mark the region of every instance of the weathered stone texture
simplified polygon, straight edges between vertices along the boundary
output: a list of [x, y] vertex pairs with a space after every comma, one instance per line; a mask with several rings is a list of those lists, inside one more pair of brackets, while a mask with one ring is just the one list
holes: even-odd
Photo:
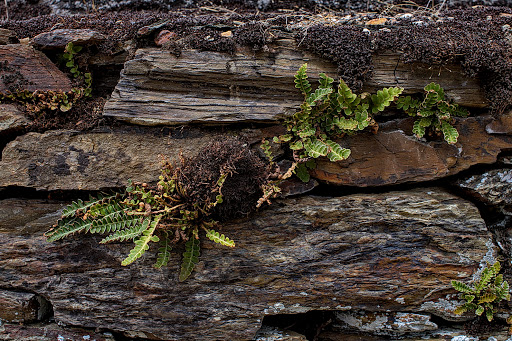
[[98, 32], [88, 29], [57, 29], [51, 31], [42, 33], [36, 36], [32, 40], [32, 44], [40, 49], [64, 49], [68, 43], [72, 43], [78, 46], [93, 45], [103, 41], [107, 38]]
[[7, 133], [7, 134], [22, 130], [30, 121], [13, 105], [7, 104], [0, 104], [0, 135]]
[[35, 50], [31, 47], [19, 44], [10, 44], [8, 45], [0, 45], [0, 59], [4, 64], [0, 72], [2, 79], [0, 83], [0, 92], [4, 92], [10, 90], [10, 86], [14, 86], [20, 89], [25, 89], [30, 91], [41, 90], [55, 90], [70, 91], [72, 87], [71, 83], [67, 76], [58, 69], [56, 65], [41, 52]]
[[39, 324], [22, 325], [6, 324], [0, 325], [0, 340], [11, 341], [15, 340], [18, 341], [91, 341], [115, 341], [114, 335], [108, 332], [102, 333], [84, 330], [79, 328], [64, 328], [54, 323], [37, 323]]
[[449, 285], [451, 279], [467, 280], [493, 253], [490, 237], [476, 207], [470, 203], [434, 188], [415, 191], [368, 195], [352, 195], [340, 198], [306, 197], [275, 202], [273, 206], [250, 219], [226, 224], [220, 230], [238, 243], [234, 249], [226, 249], [207, 241], [203, 241], [200, 262], [192, 276], [184, 283], [176, 282], [180, 257], [173, 253], [169, 267], [161, 270], [153, 269], [154, 257], [150, 254], [125, 269], [119, 265], [132, 246], [127, 244], [98, 245], [99, 237], [77, 236], [56, 243], [49, 244], [42, 235], [44, 228], [20, 236], [18, 225], [0, 232], [0, 283], [8, 283], [8, 287], [23, 287], [48, 298], [54, 307], [56, 320], [68, 324], [122, 331], [138, 331], [151, 338], [179, 340], [248, 340], [255, 336], [264, 315], [297, 313], [324, 309], [328, 310], [421, 311], [424, 304], [441, 300], [455, 294]]
[[[296, 111], [303, 99], [301, 94], [294, 86], [294, 76], [300, 66], [307, 60], [311, 83], [316, 83], [320, 71], [336, 78], [336, 66], [298, 48], [292, 40], [283, 39], [277, 41], [272, 53], [261, 53], [257, 54], [240, 51], [234, 55], [209, 51], [183, 50], [179, 58], [162, 49], [148, 48], [138, 50], [134, 59], [126, 63], [119, 82], [111, 98], [107, 103], [104, 110], [104, 115], [117, 117], [130, 122], [149, 125], [160, 124], [178, 124], [194, 122], [223, 123], [254, 121], [276, 121]], [[399, 85], [405, 87], [405, 93], [423, 92], [423, 88], [427, 82], [435, 81], [442, 82], [448, 95], [462, 105], [474, 107], [482, 107], [486, 105], [486, 101], [477, 81], [463, 76], [462, 72], [432, 72], [427, 66], [418, 64], [408, 65], [399, 62], [399, 54], [383, 53], [374, 56], [374, 77], [369, 81], [365, 90], [372, 91], [386, 87]], [[460, 71], [460, 66], [452, 66]]]
[[105, 188], [126, 186], [128, 180], [147, 182], [157, 181], [160, 174], [161, 155], [176, 163], [179, 153], [189, 156], [197, 154], [209, 143], [218, 138], [219, 134], [187, 129], [166, 134], [155, 130], [123, 128], [119, 129], [90, 132], [64, 131], [50, 131], [43, 134], [37, 133], [28, 133], [11, 142], [4, 148], [0, 165], [0, 186], [21, 186], [49, 190], [67, 190], [71, 189], [94, 190]]
[[334, 163], [324, 159], [318, 159], [317, 168], [312, 171], [313, 176], [319, 180], [332, 184], [355, 186], [377, 186], [410, 182], [429, 181], [456, 174], [474, 165], [495, 163], [501, 151], [512, 149], [512, 136], [504, 135], [492, 135], [487, 133], [485, 127], [494, 120], [488, 116], [479, 116], [458, 120], [455, 125], [460, 134], [457, 144], [450, 145], [443, 141], [423, 142], [412, 136], [412, 126], [413, 120], [405, 119], [382, 124], [377, 135], [361, 134], [346, 137], [340, 142], [343, 146], [352, 150], [351, 156], [346, 160]]

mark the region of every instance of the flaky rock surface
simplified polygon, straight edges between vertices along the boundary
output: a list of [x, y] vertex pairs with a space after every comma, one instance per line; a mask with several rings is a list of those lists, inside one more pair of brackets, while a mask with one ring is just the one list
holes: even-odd
[[50, 244], [43, 237], [43, 227], [28, 234], [19, 234], [22, 222], [0, 231], [0, 282], [9, 284], [7, 289], [21, 287], [47, 297], [53, 305], [56, 320], [66, 324], [122, 331], [138, 331], [150, 338], [166, 340], [213, 340], [217, 339], [246, 340], [253, 338], [265, 315], [307, 312], [311, 310], [334, 310], [421, 311], [426, 303], [440, 301], [453, 293], [448, 284], [451, 279], [468, 280], [494, 252], [489, 235], [475, 205], [435, 188], [421, 190], [370, 195], [352, 195], [338, 198], [320, 197], [305, 197], [278, 202], [252, 219], [233, 222], [222, 227], [220, 231], [236, 240], [237, 248], [226, 250], [208, 241], [203, 243], [200, 261], [194, 274], [184, 283], [176, 282], [180, 256], [173, 254], [168, 268], [160, 270], [152, 268], [155, 259], [149, 254], [126, 269], [119, 264], [132, 246], [124, 244], [97, 245], [98, 237], [82, 236]]

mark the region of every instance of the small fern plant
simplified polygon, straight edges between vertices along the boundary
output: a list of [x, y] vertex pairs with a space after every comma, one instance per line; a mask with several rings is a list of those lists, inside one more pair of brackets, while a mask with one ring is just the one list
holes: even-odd
[[321, 157], [326, 157], [333, 162], [347, 159], [350, 155], [350, 149], [345, 148], [334, 141], [348, 134], [353, 134], [375, 124], [372, 115], [382, 112], [386, 108], [402, 93], [403, 89], [396, 87], [384, 88], [375, 94], [363, 93], [358, 95], [354, 94], [344, 81], [340, 79], [336, 87], [333, 79], [321, 72], [320, 75], [318, 88], [313, 91], [312, 86], [308, 79], [307, 72], [307, 64], [303, 64], [296, 73], [294, 81], [296, 88], [300, 90], [304, 98], [299, 111], [284, 121], [288, 133], [274, 138], [274, 143], [287, 143], [289, 147], [294, 153], [295, 163], [293, 172], [304, 182], [309, 181], [309, 174], [307, 169], [315, 167], [314, 159]]
[[47, 240], [51, 242], [79, 233], [107, 234], [99, 243], [103, 244], [118, 241], [134, 241], [134, 247], [122, 262], [123, 266], [129, 265], [141, 257], [153, 243], [159, 243], [158, 255], [154, 267], [159, 268], [168, 264], [172, 247], [180, 241], [186, 242], [179, 278], [180, 282], [187, 279], [198, 262], [200, 251], [200, 232], [204, 233], [206, 237], [215, 242], [230, 247], [235, 247], [234, 241], [215, 231], [216, 221], [210, 218], [212, 209], [223, 201], [222, 188], [229, 173], [222, 172], [213, 189], [215, 199], [191, 203], [185, 187], [179, 180], [179, 170], [166, 163], [162, 169], [162, 174], [156, 187], [142, 183], [130, 183], [124, 192], [98, 196], [87, 201], [79, 200], [64, 208], [61, 218], [51, 231], [45, 233]]
[[459, 134], [453, 124], [454, 117], [467, 117], [470, 113], [465, 109], [460, 107], [456, 104], [450, 104], [445, 98], [445, 94], [443, 89], [439, 84], [432, 82], [424, 87], [425, 94], [423, 100], [416, 99], [410, 96], [401, 97], [397, 101], [397, 108], [405, 111], [409, 116], [416, 117], [413, 127], [413, 132], [417, 138], [422, 138], [428, 132], [433, 135], [443, 135], [445, 141], [451, 144], [456, 144]]
[[484, 313], [488, 321], [492, 321], [497, 311], [497, 305], [503, 300], [509, 301], [511, 299], [508, 282], [503, 279], [503, 275], [499, 273], [501, 269], [500, 263], [497, 261], [492, 265], [488, 263], [485, 269], [483, 270], [479, 280], [478, 280], [471, 286], [462, 282], [453, 280], [451, 282], [453, 288], [460, 292], [459, 297], [465, 301], [465, 303], [456, 308], [454, 313], [459, 315], [473, 310], [477, 316], [482, 316]]

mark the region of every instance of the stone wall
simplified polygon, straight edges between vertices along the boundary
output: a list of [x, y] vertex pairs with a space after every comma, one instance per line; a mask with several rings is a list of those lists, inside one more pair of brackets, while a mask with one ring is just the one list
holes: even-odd
[[[238, 241], [235, 249], [226, 249], [205, 240], [198, 266], [192, 276], [181, 284], [177, 279], [180, 257], [173, 253], [169, 267], [154, 270], [151, 252], [129, 267], [119, 265], [131, 246], [125, 243], [98, 245], [99, 238], [80, 234], [52, 244], [42, 235], [59, 219], [60, 211], [70, 200], [103, 190], [122, 188], [128, 181], [155, 182], [159, 176], [160, 154], [176, 162], [182, 152], [186, 157], [200, 153], [210, 143], [234, 135], [242, 136], [257, 151], [262, 138], [269, 138], [283, 131], [278, 122], [300, 105], [301, 98], [293, 86], [293, 75], [302, 62], [308, 62], [312, 82], [320, 71], [336, 75], [336, 65], [298, 47], [295, 41], [284, 37], [257, 52], [240, 47], [233, 54], [185, 48], [178, 56], [155, 45], [132, 50], [133, 40], [115, 57], [90, 48], [88, 62], [95, 71], [106, 65], [112, 70], [124, 66], [118, 79], [95, 72], [104, 84], [117, 84], [103, 109], [101, 125], [83, 130], [53, 128], [34, 130], [21, 105], [1, 104], [0, 115], [0, 246], [0, 340], [30, 340], [81, 339], [112, 340], [135, 338], [158, 340], [296, 340], [314, 339], [319, 340], [472, 340], [462, 326], [475, 317], [452, 313], [459, 302], [450, 280], [470, 281], [490, 262], [500, 259], [510, 282], [512, 187], [512, 117], [509, 111], [498, 114], [490, 109], [478, 79], [466, 76], [457, 64], [447, 65], [434, 74], [427, 72], [431, 66], [419, 63], [411, 65], [400, 62], [400, 50], [373, 54], [373, 76], [363, 87], [369, 91], [396, 84], [398, 74], [407, 93], [415, 94], [431, 80], [443, 84], [450, 96], [471, 109], [472, 117], [455, 121], [460, 137], [455, 146], [436, 140], [419, 140], [411, 135], [411, 118], [383, 115], [378, 132], [347, 136], [341, 143], [353, 151], [349, 159], [334, 163], [321, 159], [311, 174], [319, 183], [297, 189], [251, 216], [224, 224], [220, 231]], [[33, 43], [0, 45], [0, 54], [14, 69], [2, 69], [3, 75], [18, 71], [27, 81], [28, 90], [69, 90], [72, 82], [49, 58], [56, 59], [51, 41], [70, 41], [99, 36], [78, 30], [56, 30], [28, 40]], [[480, 340], [508, 340], [504, 321], [510, 314], [509, 304], [501, 305], [496, 329], [480, 333]], [[79, 44], [93, 46], [98, 42], [91, 38]]]

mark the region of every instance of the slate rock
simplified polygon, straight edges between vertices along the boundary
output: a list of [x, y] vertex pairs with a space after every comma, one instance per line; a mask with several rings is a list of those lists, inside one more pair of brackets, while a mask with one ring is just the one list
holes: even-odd
[[196, 130], [175, 131], [167, 134], [155, 130], [121, 128], [119, 129], [85, 132], [67, 130], [49, 131], [45, 133], [31, 133], [18, 137], [4, 148], [0, 165], [0, 187], [11, 186], [20, 186], [48, 190], [69, 190], [73, 189], [88, 190], [95, 190], [116, 187], [124, 187], [129, 180], [144, 182], [156, 182], [160, 174], [161, 156], [167, 157], [173, 162], [178, 161], [178, 156], [181, 152], [186, 156], [191, 156], [201, 151], [207, 144], [216, 140], [220, 134], [203, 132]]
[[486, 127], [493, 119], [487, 115], [457, 120], [455, 125], [460, 135], [455, 145], [450, 145], [443, 141], [435, 141], [427, 142], [416, 139], [412, 134], [412, 119], [401, 119], [381, 125], [378, 134], [359, 134], [345, 137], [341, 142], [342, 146], [351, 149], [351, 156], [346, 160], [332, 163], [326, 158], [318, 159], [316, 168], [310, 172], [316, 179], [330, 184], [366, 187], [415, 182], [429, 181], [456, 174], [478, 164], [491, 164], [497, 161], [498, 156], [501, 152], [512, 148], [512, 136], [500, 134], [490, 134], [486, 133]]
[[89, 29], [56, 29], [51, 31], [42, 33], [39, 34], [32, 39], [32, 45], [40, 49], [59, 49], [64, 50], [65, 46], [70, 42], [78, 46], [84, 46], [95, 45], [107, 39], [104, 35], [96, 31]]
[[132, 247], [131, 243], [98, 245], [99, 237], [86, 235], [77, 235], [55, 243], [48, 243], [41, 234], [46, 230], [43, 226], [29, 234], [19, 234], [21, 227], [12, 225], [10, 230], [0, 230], [0, 283], [8, 283], [4, 289], [19, 288], [47, 297], [53, 306], [56, 322], [92, 328], [104, 328], [121, 332], [140, 332], [152, 339], [203, 340], [249, 340], [255, 336], [265, 315], [304, 313], [313, 310], [338, 310], [409, 311], [422, 312], [424, 304], [457, 296], [449, 284], [452, 279], [467, 281], [493, 257], [495, 250], [484, 222], [473, 204], [438, 189], [431, 188], [412, 191], [330, 197], [304, 197], [280, 201], [251, 218], [224, 224], [218, 230], [236, 241], [237, 245], [234, 249], [223, 248], [207, 240], [202, 240], [201, 257], [196, 270], [186, 282], [177, 282], [181, 250], [172, 253], [169, 268], [153, 269], [155, 258], [151, 251], [128, 268], [119, 264]]
[[10, 134], [14, 132], [22, 130], [25, 126], [29, 124], [30, 122], [16, 106], [9, 104], [0, 104], [0, 135], [5, 134]]
[[89, 330], [85, 330], [80, 328], [65, 328], [54, 323], [40, 323], [25, 325], [9, 324], [8, 323], [0, 325], [0, 340], [10, 341], [14, 340], [19, 341], [30, 341], [34, 340], [41, 341], [95, 341], [115, 341], [114, 336], [109, 332], [100, 333]]
[[0, 75], [2, 79], [0, 83], [0, 92], [15, 91], [18, 89], [23, 89], [31, 91], [40, 90], [55, 90], [70, 91], [72, 87], [71, 83], [67, 76], [57, 68], [57, 66], [47, 57], [43, 53], [25, 45], [17, 44], [10, 44], [8, 45], [0, 45], [0, 59], [3, 63], [0, 69]]

